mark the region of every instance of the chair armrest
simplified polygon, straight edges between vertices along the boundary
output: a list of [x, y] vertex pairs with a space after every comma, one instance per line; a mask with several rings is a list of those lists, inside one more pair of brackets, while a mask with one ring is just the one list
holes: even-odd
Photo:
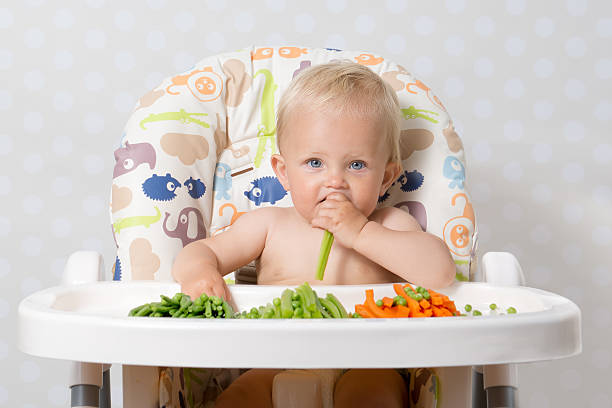
[[62, 284], [67, 285], [71, 285], [85, 283], [90, 283], [104, 280], [104, 262], [101, 254], [95, 251], [76, 251], [70, 255], [65, 265], [62, 277]]
[[482, 271], [483, 281], [496, 285], [505, 286], [521, 286], [525, 285], [525, 276], [517, 259], [512, 253], [506, 252], [486, 252], [482, 259]]

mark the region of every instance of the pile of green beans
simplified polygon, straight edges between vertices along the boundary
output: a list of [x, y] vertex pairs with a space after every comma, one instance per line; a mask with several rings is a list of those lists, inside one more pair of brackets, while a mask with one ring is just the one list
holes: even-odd
[[192, 301], [189, 295], [178, 293], [171, 298], [160, 294], [161, 302], [146, 303], [130, 310], [129, 315], [139, 317], [145, 316], [152, 317], [196, 318], [234, 318], [234, 312], [231, 306], [221, 298], [216, 296], [208, 296], [204, 294]]
[[335, 296], [329, 293], [324, 297], [318, 297], [317, 293], [312, 289], [308, 283], [304, 283], [294, 290], [290, 289], [285, 289], [282, 293], [281, 297], [274, 298], [273, 302], [257, 307], [253, 307], [248, 311], [244, 311], [236, 315], [237, 318], [246, 319], [267, 319], [318, 318], [346, 318], [350, 317], [345, 308]]

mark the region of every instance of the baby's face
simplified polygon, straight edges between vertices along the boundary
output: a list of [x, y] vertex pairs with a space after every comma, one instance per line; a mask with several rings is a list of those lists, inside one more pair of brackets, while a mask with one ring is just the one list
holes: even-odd
[[296, 210], [310, 223], [316, 208], [330, 193], [337, 192], [344, 194], [361, 213], [368, 217], [376, 207], [378, 198], [396, 177], [397, 170], [394, 164], [388, 162], [389, 148], [384, 139], [381, 128], [376, 121], [369, 119], [358, 119], [334, 114], [307, 112], [297, 112], [293, 114], [283, 139], [282, 150], [282, 158], [277, 158], [285, 164], [277, 173], [281, 182], [290, 192]]

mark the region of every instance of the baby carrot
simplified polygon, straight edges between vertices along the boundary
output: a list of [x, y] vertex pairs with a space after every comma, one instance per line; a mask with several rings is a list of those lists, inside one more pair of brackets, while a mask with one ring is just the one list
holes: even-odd
[[334, 236], [329, 231], [325, 230], [321, 244], [318, 262], [316, 275], [316, 279], [323, 280], [325, 270], [328, 259], [329, 254], [334, 240]]

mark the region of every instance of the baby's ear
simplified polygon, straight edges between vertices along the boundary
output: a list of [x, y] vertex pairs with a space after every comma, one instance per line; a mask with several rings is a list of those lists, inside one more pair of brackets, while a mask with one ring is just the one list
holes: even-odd
[[382, 196], [388, 189], [395, 180], [399, 177], [400, 171], [400, 165], [395, 162], [389, 162], [386, 166], [379, 195]]
[[286, 191], [290, 191], [289, 181], [288, 181], [286, 164], [283, 156], [279, 154], [275, 154], [271, 156], [271, 166], [279, 181], [283, 187]]

